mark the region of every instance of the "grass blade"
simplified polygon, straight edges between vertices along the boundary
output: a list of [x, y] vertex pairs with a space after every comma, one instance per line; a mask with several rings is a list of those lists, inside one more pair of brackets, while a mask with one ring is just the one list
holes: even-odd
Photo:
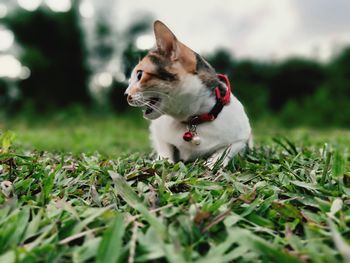
[[346, 243], [346, 242], [338, 231], [336, 226], [330, 218], [328, 220], [328, 224], [330, 227], [333, 240], [338, 250], [346, 262], [350, 262], [350, 245]]
[[124, 178], [118, 174], [112, 171], [109, 171], [109, 173], [113, 180], [114, 180], [116, 192], [133, 208], [142, 214], [147, 221], [155, 228], [160, 235], [164, 238], [166, 237], [166, 230], [163, 224], [159, 222], [157, 218], [151, 213], [150, 213], [148, 209], [141, 201], [136, 194], [128, 184]]
[[128, 184], [124, 178], [118, 174], [112, 171], [108, 171], [110, 175], [114, 181], [116, 191], [129, 205], [142, 214], [142, 215], [148, 222], [152, 228], [154, 228], [156, 235], [153, 242], [157, 242], [164, 252], [165, 255], [169, 262], [175, 262], [177, 263], [186, 262], [182, 256], [182, 255], [174, 245], [166, 243], [169, 238], [167, 234], [166, 228], [148, 209], [141, 201], [136, 194]]
[[124, 235], [125, 229], [123, 219], [121, 215], [117, 215], [114, 221], [104, 234], [101, 242], [98, 248], [97, 256], [96, 258], [96, 262], [101, 263], [112, 263], [119, 262], [123, 251], [123, 246], [122, 239]]
[[263, 239], [255, 235], [251, 232], [245, 229], [238, 228], [234, 228], [229, 230], [229, 234], [231, 239], [238, 243], [240, 246], [244, 246], [250, 249], [266, 258], [273, 259], [274, 262], [280, 262], [297, 263], [301, 262], [296, 258], [291, 256], [285, 253], [279, 248], [270, 244]]
[[331, 152], [327, 152], [325, 165], [324, 166], [322, 175], [321, 180], [321, 185], [324, 185], [326, 181], [328, 176], [327, 177], [330, 167], [330, 163], [332, 155], [332, 153]]

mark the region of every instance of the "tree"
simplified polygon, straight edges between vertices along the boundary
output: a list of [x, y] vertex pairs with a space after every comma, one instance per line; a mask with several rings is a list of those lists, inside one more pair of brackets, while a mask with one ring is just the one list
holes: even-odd
[[322, 85], [326, 79], [326, 74], [324, 68], [317, 62], [299, 58], [292, 58], [276, 66], [268, 85], [270, 92], [270, 108], [276, 111], [281, 110], [287, 101], [292, 99], [298, 101], [302, 98], [310, 95], [314, 93], [316, 89]]
[[69, 12], [63, 13], [54, 13], [44, 9], [40, 9], [34, 12], [27, 12], [22, 10], [18, 10], [4, 21], [15, 34], [18, 41], [23, 49], [21, 62], [30, 68], [31, 72], [31, 77], [20, 83], [20, 87], [21, 95], [20, 104], [24, 104], [26, 100], [30, 100], [37, 110], [41, 110], [51, 108], [61, 108], [71, 104], [88, 104], [90, 101], [86, 80], [88, 75], [88, 71], [85, 62], [85, 54], [81, 31], [78, 22], [77, 8], [72, 8]]

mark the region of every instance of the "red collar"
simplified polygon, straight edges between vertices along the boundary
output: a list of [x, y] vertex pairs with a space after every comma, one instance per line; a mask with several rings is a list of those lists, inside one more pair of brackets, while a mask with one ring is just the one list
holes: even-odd
[[189, 129], [188, 131], [184, 133], [183, 138], [185, 141], [191, 141], [194, 136], [195, 134], [196, 136], [196, 131], [195, 127], [199, 124], [206, 122], [214, 121], [222, 110], [225, 105], [229, 104], [230, 100], [231, 90], [231, 88], [229, 80], [227, 76], [223, 74], [217, 74], [217, 77], [226, 84], [227, 88], [225, 95], [222, 98], [219, 87], [216, 87], [215, 90], [216, 102], [212, 109], [209, 112], [198, 115], [191, 116], [188, 121], [184, 122], [189, 125]]
[[225, 105], [229, 104], [230, 100], [231, 89], [229, 80], [227, 76], [223, 74], [217, 74], [218, 78], [223, 81], [224, 81], [227, 86], [227, 90], [225, 95], [222, 98], [219, 87], [215, 87], [216, 102], [214, 106], [211, 110], [210, 112], [205, 113], [198, 115], [191, 116], [187, 122], [190, 125], [197, 125], [202, 123], [211, 121], [215, 120]]

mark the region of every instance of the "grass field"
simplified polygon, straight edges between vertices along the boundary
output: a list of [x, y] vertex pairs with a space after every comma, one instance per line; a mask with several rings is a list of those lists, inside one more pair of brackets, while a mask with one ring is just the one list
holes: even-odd
[[112, 116], [71, 118], [63, 115], [55, 115], [48, 121], [25, 118], [2, 121], [0, 129], [13, 131], [2, 133], [0, 140], [0, 262], [147, 262], [350, 262], [350, 132], [345, 130], [276, 129], [274, 125], [255, 124], [256, 147], [245, 156], [235, 158], [229, 167], [222, 169], [219, 164], [211, 172], [201, 161], [185, 165], [152, 160], [148, 144], [147, 123], [131, 114], [123, 117]]

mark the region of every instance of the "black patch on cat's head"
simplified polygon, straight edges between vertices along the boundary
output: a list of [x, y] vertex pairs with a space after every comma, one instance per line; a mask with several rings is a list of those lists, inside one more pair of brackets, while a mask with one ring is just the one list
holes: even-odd
[[226, 88], [227, 89], [226, 85], [219, 80], [213, 67], [200, 56], [199, 54], [195, 53], [196, 57], [196, 71], [199, 77], [207, 88], [213, 90], [217, 87], [219, 87], [220, 92], [223, 97], [226, 92]]
[[203, 83], [204, 85], [210, 89], [214, 89], [215, 87], [219, 85], [219, 82], [214, 69], [212, 68], [210, 64], [203, 59], [199, 54], [195, 53], [196, 59], [196, 73]]
[[201, 71], [205, 71], [213, 73], [215, 72], [213, 68], [211, 67], [209, 63], [204, 60], [199, 54], [195, 53], [196, 59], [196, 70], [197, 72]]
[[156, 65], [156, 76], [165, 81], [173, 81], [177, 80], [177, 75], [172, 73], [165, 69], [168, 64], [163, 58], [157, 55], [153, 54], [149, 54], [148, 57], [151, 61], [152, 63]]

